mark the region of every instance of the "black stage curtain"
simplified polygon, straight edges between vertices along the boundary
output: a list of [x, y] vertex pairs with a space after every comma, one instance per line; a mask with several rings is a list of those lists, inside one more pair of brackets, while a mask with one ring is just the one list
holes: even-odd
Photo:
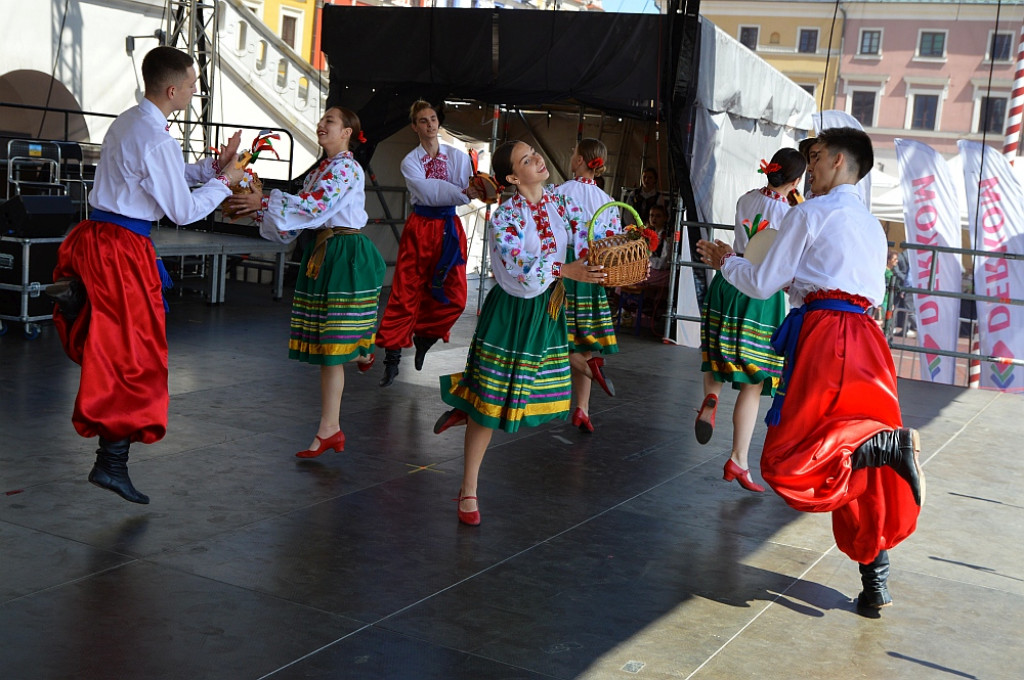
[[406, 124], [408, 107], [417, 97], [435, 102], [455, 98], [525, 108], [556, 104], [583, 105], [616, 115], [654, 119], [657, 109], [664, 17], [657, 15], [631, 15], [582, 12], [555, 12], [441, 8], [352, 7], [325, 5], [321, 47], [330, 63], [331, 81], [328, 105], [343, 105], [358, 111], [371, 142], [386, 138]]
[[693, 205], [688, 190], [689, 169], [685, 157], [697, 67], [695, 53], [699, 0], [670, 0], [666, 15], [479, 9], [323, 6], [321, 48], [327, 56], [331, 72], [328, 106], [341, 105], [357, 111], [369, 142], [356, 150], [357, 159], [367, 164], [376, 144], [408, 124], [408, 107], [417, 97], [436, 103], [449, 99], [463, 99], [520, 108], [539, 108], [550, 105], [583, 106], [626, 117], [669, 121], [670, 136], [683, 134], [683, 139], [670, 142], [675, 184], [683, 184], [688, 209]]

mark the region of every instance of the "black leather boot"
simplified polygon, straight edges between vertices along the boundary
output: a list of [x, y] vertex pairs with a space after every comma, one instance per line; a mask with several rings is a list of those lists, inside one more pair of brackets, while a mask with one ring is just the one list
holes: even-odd
[[413, 341], [416, 351], [414, 361], [414, 366], [417, 371], [421, 370], [424, 362], [425, 356], [429, 349], [437, 342], [439, 338], [435, 338], [414, 336]]
[[917, 506], [923, 505], [925, 493], [925, 478], [919, 462], [919, 436], [916, 430], [903, 428], [896, 430], [880, 432], [861, 444], [853, 453], [851, 459], [852, 468], [856, 470], [861, 468], [889, 466], [910, 484]]
[[399, 365], [401, 358], [401, 349], [386, 349], [384, 361], [384, 374], [379, 383], [380, 387], [388, 387], [393, 383], [399, 372]]
[[892, 599], [887, 588], [887, 581], [890, 569], [889, 558], [886, 550], [881, 550], [873, 562], [866, 564], [859, 564], [863, 588], [857, 599], [857, 608], [878, 609], [892, 604]]
[[136, 490], [129, 477], [127, 469], [128, 454], [130, 443], [128, 439], [112, 442], [106, 440], [101, 437], [99, 441], [100, 447], [97, 451], [97, 457], [93, 468], [88, 477], [89, 481], [95, 485], [115, 492], [127, 501], [143, 504], [149, 504], [149, 497]]
[[73, 321], [80, 313], [86, 302], [86, 294], [84, 285], [80, 279], [68, 278], [70, 279], [61, 279], [46, 287], [43, 292], [57, 303], [60, 313], [69, 321]]

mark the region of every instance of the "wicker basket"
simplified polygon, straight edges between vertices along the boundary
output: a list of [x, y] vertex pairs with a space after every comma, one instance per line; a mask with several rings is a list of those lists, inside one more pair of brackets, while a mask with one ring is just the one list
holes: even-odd
[[[244, 187], [241, 183], [235, 184], [230, 186], [233, 195], [253, 193], [258, 193], [262, 195], [262, 182], [256, 175], [246, 175], [249, 181]], [[240, 217], [235, 211], [223, 206], [222, 214], [225, 218], [234, 220]]]
[[598, 209], [588, 223], [588, 263], [592, 265], [604, 265], [607, 278], [603, 285], [607, 287], [614, 287], [635, 285], [647, 279], [649, 272], [650, 251], [646, 238], [631, 239], [624, 234], [620, 234], [594, 241], [594, 230], [597, 217], [605, 210], [612, 207], [620, 207], [629, 211], [635, 218], [637, 227], [642, 230], [644, 225], [638, 214], [632, 206], [622, 202], [609, 202]]

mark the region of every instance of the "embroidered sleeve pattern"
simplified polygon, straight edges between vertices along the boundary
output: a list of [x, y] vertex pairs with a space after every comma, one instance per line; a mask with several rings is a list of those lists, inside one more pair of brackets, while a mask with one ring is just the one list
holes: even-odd
[[[525, 216], [530, 209], [519, 196], [515, 196], [497, 211], [492, 219], [492, 249], [509, 275], [524, 288], [533, 291], [543, 290], [553, 279], [553, 264], [556, 258], [552, 256], [558, 249], [548, 225], [542, 223], [528, 224]], [[527, 229], [536, 229], [540, 244], [539, 252], [533, 252], [526, 247]]]
[[362, 179], [357, 165], [343, 157], [339, 162], [333, 163], [327, 160], [322, 162], [318, 172], [311, 176], [304, 187], [303, 191], [296, 195], [283, 194], [281, 203], [277, 208], [278, 216], [283, 217], [294, 216], [312, 218], [322, 217], [347, 192], [362, 186]]

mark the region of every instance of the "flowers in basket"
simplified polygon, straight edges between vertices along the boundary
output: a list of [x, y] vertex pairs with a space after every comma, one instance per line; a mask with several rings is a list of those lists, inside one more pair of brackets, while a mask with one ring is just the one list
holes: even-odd
[[658, 234], [652, 229], [640, 225], [632, 224], [625, 227], [624, 235], [630, 240], [638, 240], [643, 239], [647, 242], [648, 248], [652, 252], [657, 250], [660, 242]]
[[[249, 150], [244, 152], [237, 163], [245, 167], [245, 174], [239, 182], [231, 186], [232, 194], [262, 193], [262, 182], [258, 176], [248, 165], [256, 161], [261, 152], [268, 151], [273, 154], [276, 158], [280, 159], [270, 140], [275, 139], [280, 140], [280, 135], [273, 133], [269, 130], [261, 130], [253, 141]], [[228, 208], [223, 208], [221, 213], [228, 219], [236, 219], [240, 216]]]

